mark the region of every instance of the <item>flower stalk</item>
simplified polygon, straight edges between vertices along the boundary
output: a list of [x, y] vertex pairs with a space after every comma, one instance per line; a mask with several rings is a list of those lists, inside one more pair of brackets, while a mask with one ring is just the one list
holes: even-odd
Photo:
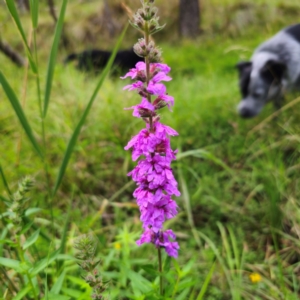
[[[20, 183], [18, 189], [12, 196], [12, 203], [9, 211], [10, 213], [10, 219], [12, 224], [15, 237], [15, 244], [17, 251], [19, 257], [24, 266], [28, 264], [27, 263], [25, 257], [25, 252], [22, 246], [21, 237], [21, 232], [23, 225], [23, 221], [25, 210], [26, 209], [25, 204], [28, 199], [25, 195], [33, 188], [33, 180], [29, 177], [25, 177]], [[31, 287], [34, 299], [37, 300], [38, 296], [36, 292], [35, 287], [32, 280], [31, 275], [28, 270], [29, 269], [24, 269], [24, 272]]]
[[93, 290], [91, 298], [97, 300], [103, 300], [105, 299], [103, 295], [106, 289], [106, 284], [102, 280], [101, 276], [96, 268], [100, 261], [94, 259], [97, 246], [96, 240], [93, 236], [89, 234], [90, 235], [83, 235], [76, 239], [74, 243], [74, 247], [77, 251], [75, 257], [79, 260], [78, 264], [85, 272], [84, 280], [88, 283]]
[[[125, 90], [135, 90], [142, 98], [140, 104], [127, 108], [133, 110], [133, 116], [143, 120], [146, 127], [130, 140], [124, 150], [132, 149], [132, 161], [138, 161], [136, 167], [128, 175], [136, 182], [137, 187], [133, 194], [140, 209], [141, 215], [140, 219], [143, 223], [143, 232], [136, 244], [153, 243], [158, 250], [159, 272], [162, 272], [161, 250], [163, 247], [168, 255], [176, 258], [178, 254], [179, 244], [175, 241], [176, 237], [172, 229], [164, 230], [163, 225], [166, 220], [174, 217], [177, 213], [177, 205], [171, 196], [180, 196], [177, 182], [174, 177], [171, 166], [171, 162], [176, 159], [176, 151], [171, 150], [170, 137], [178, 135], [176, 131], [170, 127], [161, 123], [158, 111], [167, 106], [170, 111], [174, 103], [174, 98], [167, 93], [166, 86], [161, 82], [173, 79], [168, 74], [172, 68], [162, 62], [161, 51], [153, 42], [151, 35], [162, 29], [158, 22], [157, 9], [153, 4], [155, 0], [141, 0], [143, 6], [136, 13], [131, 24], [144, 33], [144, 37], [140, 39], [134, 46], [135, 53], [144, 58], [144, 62], [139, 62], [121, 79], [130, 78], [135, 82], [124, 87]], [[161, 276], [160, 281], [160, 292], [163, 293]]]

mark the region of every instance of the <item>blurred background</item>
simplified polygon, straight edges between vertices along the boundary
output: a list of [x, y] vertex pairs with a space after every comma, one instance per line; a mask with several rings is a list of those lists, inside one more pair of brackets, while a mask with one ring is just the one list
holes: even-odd
[[[172, 81], [167, 83], [168, 93], [175, 97], [175, 105], [172, 113], [164, 109], [161, 114], [162, 122], [179, 131], [179, 137], [172, 138], [172, 147], [179, 150], [173, 169], [182, 195], [176, 200], [180, 208], [178, 216], [165, 224], [176, 232], [181, 249], [178, 260], [179, 267], [187, 266], [180, 278], [183, 282], [173, 299], [196, 299], [213, 261], [217, 261], [204, 299], [275, 299], [291, 300], [300, 298], [300, 181], [300, 109], [297, 95], [287, 95], [282, 112], [275, 119], [273, 105], [267, 105], [258, 117], [248, 120], [241, 119], [235, 109], [240, 100], [236, 62], [249, 59], [257, 46], [284, 27], [299, 22], [300, 2], [295, 0], [199, 0], [176, 0], [168, 1], [156, 0], [161, 24], [166, 24], [165, 28], [153, 36], [155, 43], [162, 49], [164, 62], [170, 65]], [[32, 148], [4, 92], [0, 88], [0, 163], [11, 190], [17, 189], [17, 182], [27, 174], [36, 179], [29, 206], [43, 208], [32, 220], [51, 237], [53, 245], [57, 247], [62, 239], [64, 223], [69, 210], [65, 254], [73, 255], [72, 241], [78, 235], [93, 231], [98, 241], [98, 256], [103, 261], [102, 274], [109, 282], [111, 299], [159, 299], [139, 297], [131, 280], [122, 270], [123, 265], [151, 280], [151, 274], [141, 270], [141, 266], [156, 258], [151, 245], [135, 246], [135, 241], [141, 231], [138, 208], [132, 196], [134, 185], [126, 175], [134, 166], [129, 152], [123, 149], [128, 140], [144, 126], [143, 122], [132, 117], [130, 112], [122, 109], [136, 104], [140, 96], [121, 90], [128, 83], [110, 75], [104, 82], [82, 129], [57, 195], [52, 200], [47, 191], [54, 186], [66, 146], [99, 79], [99, 74], [79, 72], [73, 63], [64, 65], [63, 61], [68, 54], [89, 49], [112, 50], [132, 13], [140, 7], [140, 0], [69, 0], [58, 51], [47, 117], [45, 121], [46, 158], [48, 169], [45, 175], [43, 164]], [[18, 97], [39, 144], [43, 143], [35, 75], [29, 70], [23, 41], [3, 0], [0, 3], [0, 69]], [[61, 2], [56, 0], [39, 1], [39, 15], [36, 33], [36, 56], [39, 63], [41, 93], [45, 91], [47, 65]], [[75, 262], [69, 262], [65, 271], [70, 275], [64, 282], [65, 289], [63, 293], [71, 299], [88, 299], [88, 288], [80, 279], [80, 272]], [[30, 48], [34, 45], [28, 0], [17, 0], [16, 5]], [[128, 50], [142, 35], [130, 26], [119, 48]], [[0, 180], [0, 211], [5, 212], [7, 208], [4, 200], [8, 197], [4, 182]], [[40, 256], [46, 255], [49, 245], [40, 237], [39, 244]], [[49, 285], [60, 273], [49, 272]], [[7, 282], [3, 274], [0, 291], [7, 289]], [[7, 249], [2, 247], [2, 256], [11, 255]], [[75, 297], [67, 288], [78, 291]], [[7, 221], [3, 221], [0, 225], [4, 231]]]

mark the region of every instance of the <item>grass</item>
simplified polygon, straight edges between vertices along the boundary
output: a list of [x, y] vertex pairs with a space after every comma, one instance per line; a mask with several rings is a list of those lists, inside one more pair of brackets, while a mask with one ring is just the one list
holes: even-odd
[[[166, 225], [176, 231], [181, 248], [178, 260], [172, 261], [164, 257], [166, 290], [166, 299], [206, 299], [210, 300], [243, 299], [298, 299], [300, 294], [299, 277], [299, 226], [300, 222], [299, 197], [299, 117], [300, 111], [298, 103], [283, 111], [277, 118], [267, 119], [274, 111], [270, 105], [254, 120], [242, 120], [237, 116], [236, 106], [240, 98], [234, 64], [240, 60], [249, 58], [254, 48], [281, 27], [297, 20], [291, 8], [298, 6], [292, 2], [267, 1], [253, 5], [254, 17], [262, 15], [262, 6], [271, 13], [263, 17], [270, 18], [268, 23], [261, 24], [265, 19], [240, 29], [234, 18], [237, 14], [233, 1], [204, 4], [203, 36], [194, 41], [178, 41], [172, 33], [167, 43], [166, 38], [176, 20], [157, 37], [157, 42], [163, 50], [164, 59], [172, 68], [172, 81], [167, 84], [168, 92], [175, 97], [174, 112], [162, 111], [162, 121], [175, 129], [181, 134], [172, 140], [173, 147], [179, 149], [178, 158], [173, 167], [183, 195], [178, 198], [180, 214]], [[66, 147], [99, 80], [91, 75], [79, 73], [72, 65], [64, 66], [59, 62], [55, 68], [47, 116], [44, 121], [46, 148], [47, 178], [44, 171], [44, 163], [37, 155], [24, 133], [2, 89], [0, 95], [1, 169], [11, 191], [17, 191], [17, 182], [29, 174], [35, 179], [35, 185], [26, 204], [28, 229], [23, 236], [35, 238], [40, 228], [39, 237], [28, 249], [26, 260], [31, 262], [33, 280], [39, 299], [89, 299], [92, 290], [81, 277], [81, 272], [75, 260], [74, 240], [83, 234], [92, 232], [97, 238], [97, 259], [101, 259], [100, 270], [104, 280], [109, 282], [107, 293], [111, 299], [160, 299], [156, 294], [159, 285], [156, 267], [156, 254], [150, 244], [139, 248], [134, 244], [141, 230], [138, 209], [132, 198], [133, 185], [125, 174], [134, 167], [129, 154], [123, 149], [127, 142], [144, 124], [122, 109], [136, 103], [138, 97], [121, 90], [125, 83], [112, 77], [105, 80], [84, 123], [60, 186], [54, 199], [49, 196], [48, 189], [54, 187]], [[43, 144], [35, 75], [13, 65], [0, 53], [1, 70], [19, 99], [39, 145]], [[4, 299], [10, 299], [24, 288], [24, 299], [31, 299], [35, 296], [27, 289], [25, 276], [15, 261], [4, 260], [0, 288]], [[52, 26], [45, 7], [41, 6], [39, 21], [42, 26], [37, 36], [41, 94], [45, 94], [47, 61], [52, 40], [43, 36]], [[14, 239], [6, 212], [10, 206], [2, 200], [0, 207], [2, 214], [0, 256], [18, 261], [18, 256], [7, 240]], [[7, 12], [1, 9], [5, 38], [20, 49], [21, 40]], [[74, 11], [75, 2], [70, 2], [66, 12], [68, 26], [79, 13]], [[9, 197], [5, 182], [0, 180], [1, 199], [6, 201]], [[30, 16], [25, 14], [20, 17], [27, 34], [30, 26]], [[256, 283], [251, 281], [249, 275], [259, 273], [262, 279]], [[63, 61], [66, 50], [59, 48], [58, 61]], [[224, 14], [227, 10], [233, 13], [228, 26]], [[91, 12], [91, 3], [86, 6], [86, 23]], [[158, 1], [165, 17], [170, 18], [162, 2]], [[286, 103], [292, 103], [296, 96], [290, 94]], [[287, 13], [283, 16], [276, 13], [283, 10]], [[219, 18], [210, 18], [217, 13], [221, 14]]]

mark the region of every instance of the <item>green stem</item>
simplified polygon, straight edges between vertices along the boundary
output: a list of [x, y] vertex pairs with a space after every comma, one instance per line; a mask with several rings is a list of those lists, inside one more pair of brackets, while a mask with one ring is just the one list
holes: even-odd
[[[26, 261], [24, 256], [24, 252], [21, 246], [20, 236], [18, 234], [16, 240], [18, 253], [20, 258], [22, 262], [22, 263], [26, 264]], [[25, 273], [28, 279], [28, 281], [32, 289], [34, 297], [35, 300], [38, 300], [37, 294], [36, 293], [35, 288], [32, 281], [30, 274], [27, 270]]]
[[162, 269], [162, 262], [161, 247], [159, 247], [158, 250], [158, 267], [160, 279], [160, 295], [163, 296], [163, 284]]
[[47, 161], [46, 157], [47, 157], [46, 149], [47, 150], [46, 144], [45, 129], [45, 121], [41, 96], [40, 77], [39, 72], [38, 61], [37, 52], [36, 33], [36, 29], [33, 29], [34, 53], [35, 51], [35, 60], [37, 68], [36, 80], [37, 90], [38, 103], [39, 107], [41, 122], [42, 139], [43, 143], [43, 150], [44, 154], [43, 161], [44, 170], [46, 178], [48, 195], [50, 199], [51, 197], [51, 192], [50, 181], [49, 177], [50, 177], [48, 169]]

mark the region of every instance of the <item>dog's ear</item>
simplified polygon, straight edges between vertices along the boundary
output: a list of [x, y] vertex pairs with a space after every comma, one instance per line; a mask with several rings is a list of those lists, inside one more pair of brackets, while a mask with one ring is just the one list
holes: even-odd
[[248, 88], [250, 81], [250, 76], [252, 68], [252, 62], [248, 61], [246, 62], [239, 62], [236, 66], [237, 70], [238, 68], [239, 76], [239, 80], [240, 78], [239, 84], [241, 93], [244, 98], [247, 96], [248, 92]]
[[280, 83], [284, 74], [286, 70], [286, 65], [283, 63], [279, 61], [273, 60], [268, 60], [263, 68], [262, 67], [261, 73], [262, 77], [266, 80], [272, 83], [273, 82]]
[[238, 70], [240, 76], [241, 76], [245, 73], [250, 73], [252, 66], [252, 62], [248, 61], [244, 61], [237, 63], [235, 66]]

